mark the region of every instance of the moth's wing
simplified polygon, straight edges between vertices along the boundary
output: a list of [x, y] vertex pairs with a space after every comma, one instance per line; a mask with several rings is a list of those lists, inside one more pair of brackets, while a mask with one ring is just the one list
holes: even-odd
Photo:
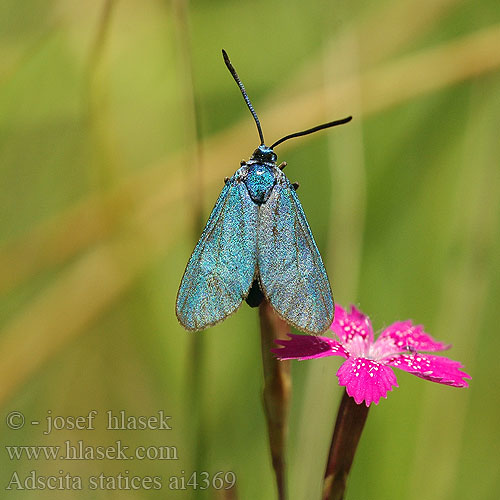
[[235, 174], [226, 184], [217, 201], [204, 230], [189, 260], [179, 288], [176, 304], [176, 314], [181, 324], [188, 330], [201, 330], [222, 320], [236, 310], [248, 293], [254, 277], [256, 265], [256, 244], [257, 206], [251, 199], [244, 183], [239, 180], [239, 176]]
[[261, 288], [275, 310], [281, 317], [298, 329], [310, 333], [319, 334], [327, 330], [333, 321], [334, 307], [330, 286], [326, 271], [303, 210], [295, 191], [284, 174], [280, 170], [277, 174], [277, 181], [267, 202], [260, 206], [257, 237], [258, 266]]

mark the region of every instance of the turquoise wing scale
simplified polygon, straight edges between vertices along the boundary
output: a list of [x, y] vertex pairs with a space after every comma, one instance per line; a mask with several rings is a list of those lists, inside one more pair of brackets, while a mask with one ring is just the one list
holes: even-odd
[[280, 171], [277, 177], [275, 186], [267, 202], [260, 207], [257, 234], [257, 245], [258, 265], [261, 289], [277, 313], [287, 321], [298, 329], [313, 334], [320, 334], [327, 330], [333, 320], [334, 306], [327, 274], [300, 202], [292, 186], [284, 174]]
[[181, 324], [188, 330], [200, 330], [217, 323], [235, 311], [249, 292], [255, 274], [256, 262], [256, 247], [258, 207], [251, 199], [244, 183], [236, 173], [226, 184], [217, 201], [199, 241], [192, 254], [183, 276], [176, 301], [176, 314]]

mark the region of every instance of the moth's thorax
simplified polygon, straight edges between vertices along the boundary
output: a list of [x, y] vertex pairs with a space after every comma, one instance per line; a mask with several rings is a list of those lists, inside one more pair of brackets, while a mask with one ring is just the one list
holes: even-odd
[[244, 163], [240, 170], [241, 178], [245, 184], [252, 200], [259, 205], [265, 203], [268, 199], [276, 182], [276, 164], [277, 156], [272, 149], [264, 145], [260, 145], [254, 152], [248, 162]]
[[247, 169], [246, 176], [244, 180], [246, 186], [249, 194], [252, 200], [259, 205], [265, 203], [269, 197], [272, 191], [276, 181], [276, 177], [274, 171], [276, 167], [274, 165], [254, 163], [247, 164]]

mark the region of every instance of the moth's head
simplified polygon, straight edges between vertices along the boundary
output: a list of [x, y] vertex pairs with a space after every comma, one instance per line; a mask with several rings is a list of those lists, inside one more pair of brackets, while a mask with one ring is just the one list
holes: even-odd
[[273, 149], [262, 144], [256, 149], [252, 155], [251, 159], [260, 163], [270, 163], [275, 164], [277, 160], [277, 156]]

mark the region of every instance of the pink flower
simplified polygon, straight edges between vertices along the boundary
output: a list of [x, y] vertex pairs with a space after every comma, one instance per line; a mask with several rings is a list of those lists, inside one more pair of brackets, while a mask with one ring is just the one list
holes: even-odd
[[461, 364], [448, 358], [431, 354], [422, 354], [421, 351], [433, 352], [444, 350], [451, 346], [436, 341], [424, 331], [422, 326], [413, 326], [411, 321], [397, 322], [385, 329], [375, 342], [370, 319], [352, 305], [350, 314], [340, 306], [335, 305], [335, 318], [331, 326], [338, 339], [305, 335], [288, 334], [291, 339], [275, 341], [283, 347], [272, 349], [280, 360], [293, 359], [303, 360], [329, 356], [342, 356], [346, 359], [337, 372], [340, 386], [345, 386], [348, 395], [354, 398], [358, 405], [364, 401], [367, 407], [373, 402], [377, 405], [381, 397], [387, 398], [387, 392], [398, 386], [392, 367], [398, 368], [424, 379], [455, 387], [469, 387], [465, 379], [471, 378], [468, 374], [460, 370]]

